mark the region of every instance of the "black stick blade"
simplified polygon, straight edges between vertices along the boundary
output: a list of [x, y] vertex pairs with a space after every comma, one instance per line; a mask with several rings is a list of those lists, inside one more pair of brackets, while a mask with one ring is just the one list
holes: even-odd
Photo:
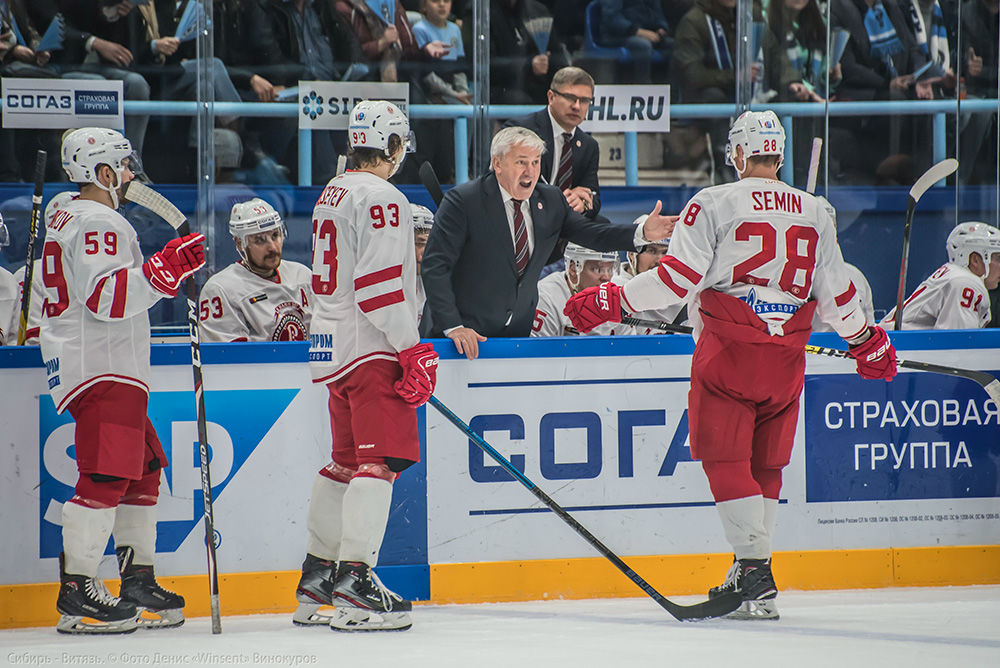
[[419, 174], [422, 182], [434, 202], [435, 206], [439, 206], [443, 198], [443, 192], [437, 176], [433, 168], [429, 162], [425, 161], [421, 165], [419, 169]]
[[697, 604], [686, 606], [667, 601], [670, 606], [664, 606], [670, 614], [679, 620], [692, 622], [721, 617], [735, 611], [742, 603], [742, 595], [737, 592], [729, 592]]

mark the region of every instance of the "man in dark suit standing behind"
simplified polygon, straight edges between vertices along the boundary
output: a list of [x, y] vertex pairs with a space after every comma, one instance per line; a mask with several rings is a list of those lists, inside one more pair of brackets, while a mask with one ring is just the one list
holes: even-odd
[[536, 134], [522, 127], [508, 127], [495, 134], [491, 144], [492, 172], [450, 190], [440, 205], [422, 262], [422, 278], [427, 298], [421, 332], [423, 336], [451, 338], [460, 352], [473, 360], [478, 354], [478, 343], [486, 340], [486, 336], [525, 337], [529, 335], [538, 298], [537, 285], [541, 269], [561, 236], [593, 250], [631, 250], [650, 239], [668, 238], [677, 216], [660, 216], [660, 201], [642, 223], [635, 225], [614, 225], [599, 215], [592, 220], [573, 210], [557, 187], [538, 183], [545, 142]]
[[518, 126], [534, 131], [545, 143], [546, 150], [542, 155], [541, 178], [547, 183], [558, 187], [563, 193], [571, 209], [594, 219], [600, 209], [600, 193], [598, 180], [599, 146], [596, 140], [578, 127], [585, 119], [594, 94], [594, 80], [585, 70], [570, 66], [558, 70], [547, 93], [548, 103], [546, 108], [528, 116], [508, 121], [505, 127]]

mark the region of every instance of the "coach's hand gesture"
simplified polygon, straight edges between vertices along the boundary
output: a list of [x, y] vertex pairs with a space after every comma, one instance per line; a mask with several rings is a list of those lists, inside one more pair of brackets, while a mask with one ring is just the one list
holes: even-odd
[[662, 204], [662, 200], [657, 200], [656, 205], [643, 224], [643, 236], [647, 241], [652, 242], [668, 239], [672, 234], [676, 222], [680, 217], [677, 215], [665, 215], [661, 214]]

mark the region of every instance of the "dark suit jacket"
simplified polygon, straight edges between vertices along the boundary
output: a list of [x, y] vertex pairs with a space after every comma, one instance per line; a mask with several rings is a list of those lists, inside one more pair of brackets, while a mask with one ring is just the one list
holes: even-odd
[[[585, 187], [595, 191], [592, 209], [585, 214], [592, 219], [600, 210], [600, 192], [598, 180], [599, 156], [599, 145], [595, 139], [579, 128], [575, 128], [572, 141], [573, 157], [572, 185]], [[540, 111], [525, 117], [507, 121], [504, 127], [517, 126], [527, 128], [539, 135], [545, 141], [546, 149], [541, 158], [541, 175], [547, 182], [552, 173], [553, 161], [559, 159], [554, 154], [554, 141], [553, 130], [547, 107]]]
[[441, 337], [444, 330], [463, 325], [487, 337], [521, 337], [529, 335], [538, 298], [537, 285], [542, 267], [561, 236], [594, 250], [633, 250], [634, 225], [615, 225], [601, 216], [591, 220], [569, 208], [563, 195], [556, 187], [539, 183], [530, 199], [534, 233], [534, 248], [524, 275], [518, 280], [509, 225], [495, 173], [489, 172], [484, 176], [451, 189], [439, 207], [423, 258], [421, 274], [427, 298], [421, 329], [422, 336]]

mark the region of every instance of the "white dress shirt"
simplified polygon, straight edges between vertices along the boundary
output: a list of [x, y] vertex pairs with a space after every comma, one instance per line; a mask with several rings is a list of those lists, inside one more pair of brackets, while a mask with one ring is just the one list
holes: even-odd
[[[552, 169], [547, 182], [552, 185], [557, 185], [557, 178], [564, 142], [562, 134], [566, 132], [574, 136], [575, 132], [575, 128], [568, 131], [561, 126], [552, 115], [550, 110], [548, 111], [553, 133], [553, 143], [552, 148], [553, 154]], [[573, 145], [574, 151], [577, 146]]]

